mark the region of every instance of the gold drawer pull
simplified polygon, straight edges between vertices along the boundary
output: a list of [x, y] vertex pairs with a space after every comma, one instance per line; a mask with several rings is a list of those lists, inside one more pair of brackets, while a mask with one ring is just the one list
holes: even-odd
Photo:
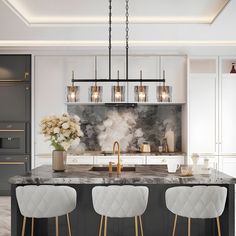
[[19, 165], [23, 165], [26, 163], [24, 162], [0, 162], [0, 165], [14, 165], [12, 164], [16, 165], [14, 164]]
[[9, 129], [0, 129], [0, 132], [24, 132], [25, 130], [18, 129], [12, 130], [14, 129], [9, 130], [11, 129], [7, 130]]

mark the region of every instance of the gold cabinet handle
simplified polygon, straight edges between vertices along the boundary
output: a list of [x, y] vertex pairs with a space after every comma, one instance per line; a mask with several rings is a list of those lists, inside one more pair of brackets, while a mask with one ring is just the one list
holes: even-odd
[[0, 162], [0, 165], [23, 165], [26, 163], [24, 162]]
[[29, 76], [29, 72], [25, 72], [24, 79], [27, 80]]
[[23, 132], [26, 130], [16, 129], [0, 129], [0, 132]]

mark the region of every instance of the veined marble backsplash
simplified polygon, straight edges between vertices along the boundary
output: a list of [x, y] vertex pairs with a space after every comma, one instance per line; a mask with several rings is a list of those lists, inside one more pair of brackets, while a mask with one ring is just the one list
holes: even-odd
[[170, 130], [174, 132], [174, 146], [176, 152], [181, 151], [181, 105], [138, 105], [134, 107], [97, 105], [68, 105], [68, 113], [78, 115], [81, 120], [81, 127], [85, 137], [82, 137], [80, 145], [72, 150], [69, 151], [74, 154], [84, 151], [112, 151], [114, 141], [119, 141], [121, 145], [121, 150], [125, 152], [132, 152], [139, 151], [140, 145], [145, 142], [149, 143], [151, 146], [151, 152], [158, 152], [158, 146], [162, 145], [166, 133]]

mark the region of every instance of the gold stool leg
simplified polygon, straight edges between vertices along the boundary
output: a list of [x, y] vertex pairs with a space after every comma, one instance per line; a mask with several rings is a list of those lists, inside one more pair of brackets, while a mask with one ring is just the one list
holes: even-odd
[[31, 236], [35, 235], [34, 234], [34, 218], [32, 218], [31, 231]]
[[59, 236], [59, 230], [58, 221], [58, 217], [54, 217], [56, 218], [56, 236]]
[[99, 236], [102, 236], [102, 232], [103, 222], [103, 216], [101, 216], [100, 223], [99, 232]]
[[191, 236], [191, 218], [188, 218], [188, 236]]
[[173, 229], [172, 236], [175, 236], [176, 227], [177, 221], [177, 215], [175, 215], [174, 224]]
[[104, 230], [104, 236], [107, 236], [107, 217], [105, 216]]
[[138, 236], [138, 220], [136, 215], [135, 218], [135, 235]]
[[26, 218], [25, 216], [23, 219], [22, 230], [22, 234], [20, 235], [24, 236], [25, 232]]
[[142, 220], [141, 216], [139, 216], [139, 220], [140, 226], [141, 236], [144, 236], [143, 229]]
[[71, 233], [71, 228], [70, 221], [69, 214], [67, 214], [67, 222], [69, 235], [69, 236], [73, 235]]
[[218, 234], [218, 236], [221, 236], [221, 232], [220, 221], [219, 217], [216, 218], [217, 222]]

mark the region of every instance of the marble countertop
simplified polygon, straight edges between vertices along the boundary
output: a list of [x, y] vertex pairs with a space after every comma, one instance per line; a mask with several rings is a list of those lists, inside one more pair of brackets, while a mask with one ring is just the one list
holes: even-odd
[[168, 173], [166, 165], [148, 165], [136, 166], [136, 171], [128, 172], [122, 172], [121, 176], [118, 177], [114, 171], [112, 176], [109, 176], [108, 171], [91, 171], [92, 165], [68, 165], [66, 172], [53, 172], [51, 165], [44, 165], [39, 167], [24, 175], [11, 177], [9, 181], [12, 184], [236, 184], [236, 179], [223, 173], [216, 170], [212, 169], [211, 174], [207, 175], [201, 175], [199, 174], [187, 177], [182, 177], [179, 172], [172, 174]]

